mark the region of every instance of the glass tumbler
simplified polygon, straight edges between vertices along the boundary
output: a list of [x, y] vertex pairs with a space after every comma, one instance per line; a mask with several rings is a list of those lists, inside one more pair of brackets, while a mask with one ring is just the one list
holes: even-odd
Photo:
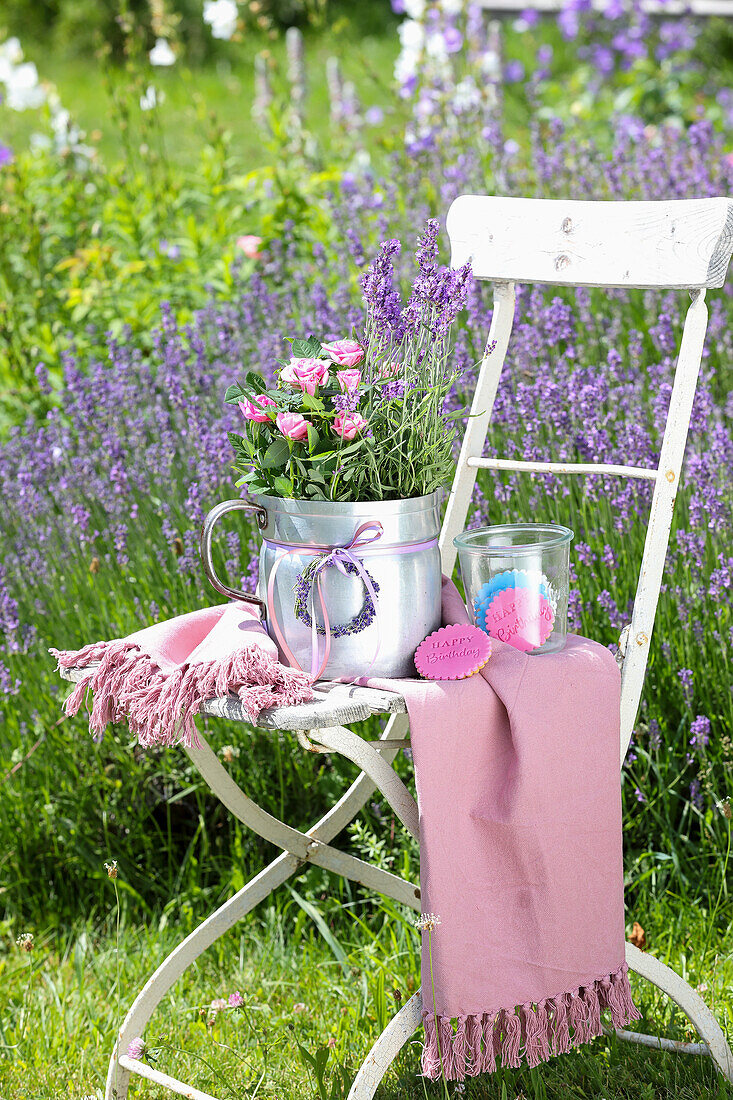
[[453, 539], [458, 551], [467, 607], [474, 623], [491, 635], [527, 653], [540, 654], [557, 652], [563, 649], [566, 640], [569, 585], [569, 547], [574, 533], [567, 527], [549, 524], [525, 523], [492, 526], [467, 531]]

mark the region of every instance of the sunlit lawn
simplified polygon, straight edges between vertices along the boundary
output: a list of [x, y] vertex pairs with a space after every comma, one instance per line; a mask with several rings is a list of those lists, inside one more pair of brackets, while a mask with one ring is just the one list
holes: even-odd
[[[419, 943], [408, 914], [380, 901], [347, 904], [324, 896], [320, 913], [331, 929], [331, 947], [326, 945], [292, 893], [282, 889], [272, 907], [259, 909], [200, 958], [165, 998], [145, 1035], [155, 1065], [225, 1100], [255, 1095], [263, 1100], [318, 1100], [320, 1095], [302, 1052], [327, 1051], [327, 1098], [336, 1079], [335, 1100], [345, 1098], [350, 1078], [384, 1024], [416, 988]], [[101, 1095], [117, 1020], [151, 972], [198, 919], [174, 900], [163, 918], [147, 926], [123, 923], [120, 944], [120, 982], [116, 987], [114, 897], [110, 889], [110, 907], [105, 916], [65, 932], [40, 933], [31, 957], [11, 948], [0, 961], [0, 1100], [54, 1100]], [[733, 1095], [707, 1058], [653, 1052], [612, 1039], [600, 1039], [581, 1051], [555, 1059], [540, 1069], [507, 1070], [467, 1083], [464, 1095], [475, 1100], [565, 1100], [569, 1097], [615, 1100], [702, 1100]], [[644, 925], [651, 950], [688, 978], [730, 1031], [733, 1020], [733, 930], [725, 913], [718, 913], [717, 928], [710, 929], [707, 912], [697, 907], [684, 911], [673, 897], [628, 914]], [[385, 1100], [437, 1099], [444, 1095], [440, 1084], [424, 1083], [419, 1077], [419, 1037], [401, 1054], [378, 1096]], [[640, 979], [632, 978], [643, 1013], [642, 1030], [694, 1041], [698, 1037], [668, 999]], [[212, 1024], [211, 1000], [242, 992], [245, 1006], [221, 1011]], [[168, 1093], [142, 1081], [130, 1095], [164, 1100]], [[568, 926], [567, 935], [583, 937], [583, 929]]]
[[[255, 37], [236, 45], [227, 44], [222, 59], [192, 69], [181, 63], [168, 69], [149, 67], [150, 81], [166, 95], [160, 109], [161, 127], [169, 156], [181, 164], [194, 164], [207, 134], [206, 119], [212, 115], [233, 135], [233, 150], [252, 166], [274, 160], [251, 116], [254, 81], [254, 56], [261, 49], [269, 50], [282, 76], [273, 78], [274, 89], [284, 101], [285, 46], [282, 39], [273, 42]], [[353, 81], [364, 107], [388, 105], [392, 96], [388, 87], [399, 45], [395, 34], [359, 38], [357, 43], [349, 32], [328, 32], [306, 38], [308, 77], [307, 119], [309, 128], [322, 139], [329, 133], [329, 103], [326, 79], [326, 59], [334, 55], [340, 59], [345, 79]], [[97, 139], [103, 158], [117, 158], [120, 153], [119, 132], [111, 115], [102, 63], [93, 56], [66, 58], [27, 44], [26, 56], [37, 64], [41, 78], [55, 82], [62, 102], [82, 128]], [[37, 111], [13, 112], [0, 106], [0, 139], [17, 149], [27, 146], [31, 134], [39, 130]], [[113, 80], [125, 81], [124, 73], [119, 69], [113, 72]]]

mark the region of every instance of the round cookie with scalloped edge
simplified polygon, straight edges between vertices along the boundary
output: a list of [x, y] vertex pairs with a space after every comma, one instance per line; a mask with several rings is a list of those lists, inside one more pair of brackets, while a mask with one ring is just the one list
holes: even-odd
[[420, 675], [427, 679], [436, 680], [455, 680], [467, 678], [480, 670], [487, 662], [491, 654], [491, 639], [487, 633], [472, 624], [455, 624], [442, 627], [428, 636], [418, 647], [415, 654], [415, 664]]

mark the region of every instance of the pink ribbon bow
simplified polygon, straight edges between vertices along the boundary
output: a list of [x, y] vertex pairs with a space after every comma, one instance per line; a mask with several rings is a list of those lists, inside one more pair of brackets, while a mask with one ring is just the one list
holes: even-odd
[[[351, 564], [364, 585], [370, 596], [375, 609], [375, 623], [377, 631], [376, 646], [369, 668], [373, 666], [377, 658], [381, 644], [381, 637], [377, 604], [377, 596], [373, 583], [360, 559], [360, 552], [382, 537], [383, 525], [377, 521], [366, 521], [357, 528], [350, 542], [343, 546], [321, 548], [312, 546], [298, 546], [282, 547], [270, 573], [267, 590], [268, 618], [279, 646], [291, 667], [300, 669], [300, 665], [286, 642], [275, 613], [274, 600], [275, 577], [282, 561], [293, 554], [312, 554], [316, 551], [322, 550], [314, 583], [310, 593], [311, 609], [311, 676], [314, 681], [321, 677], [328, 663], [331, 650], [331, 629], [327, 606], [321, 586], [321, 575], [325, 567], [334, 566], [345, 576], [350, 575], [345, 563]], [[316, 619], [315, 602], [316, 594], [319, 601], [325, 629], [323, 659], [319, 655], [320, 649]], [[413, 549], [413, 547], [388, 547], [390, 551], [398, 553]]]

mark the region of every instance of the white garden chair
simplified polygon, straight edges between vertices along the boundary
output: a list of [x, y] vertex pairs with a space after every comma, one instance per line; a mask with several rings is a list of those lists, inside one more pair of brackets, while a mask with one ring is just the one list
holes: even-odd
[[[705, 289], [723, 286], [733, 246], [733, 205], [724, 199], [659, 202], [580, 202], [463, 196], [454, 202], [447, 219], [454, 267], [471, 259], [475, 276], [494, 282], [494, 313], [443, 527], [440, 543], [444, 573], [451, 574], [456, 559], [452, 540], [464, 527], [478, 468], [575, 475], [598, 474], [648, 479], [655, 485], [631, 623], [622, 631], [621, 762], [628, 747], [640, 700], [707, 322]], [[582, 286], [689, 290], [693, 302], [687, 312], [658, 468], [589, 463], [522, 462], [482, 457], [488, 425], [513, 324], [516, 282]], [[313, 703], [265, 712], [259, 724], [267, 729], [296, 731], [301, 745], [310, 751], [339, 752], [356, 763], [361, 773], [340, 800], [305, 834], [287, 825], [260, 808], [236, 785], [208, 743], [186, 751], [214, 793], [239, 820], [282, 849], [283, 853], [189, 935], [157, 969], [133, 1003], [122, 1026], [109, 1068], [105, 1100], [124, 1100], [133, 1073], [195, 1100], [216, 1099], [124, 1053], [133, 1038], [140, 1035], [170, 987], [201, 953], [282, 883], [309, 863], [328, 869], [420, 911], [418, 886], [333, 847], [330, 842], [349, 823], [378, 788], [410, 833], [418, 836], [418, 810], [413, 798], [390, 764], [405, 742], [408, 726], [404, 700], [399, 694], [341, 685], [322, 684]], [[689, 1044], [621, 1030], [619, 1037], [666, 1051], [709, 1055], [725, 1077], [733, 1082], [733, 1055], [712, 1012], [690, 985], [655, 957], [626, 944], [628, 966], [670, 996], [690, 1019], [703, 1041]], [[370, 1100], [398, 1052], [422, 1022], [419, 991], [404, 1005], [377, 1040], [355, 1077], [348, 1100]], [[369, 742], [346, 727], [377, 712], [391, 715], [379, 742]], [[241, 722], [247, 721], [235, 696], [207, 703], [206, 713]]]

